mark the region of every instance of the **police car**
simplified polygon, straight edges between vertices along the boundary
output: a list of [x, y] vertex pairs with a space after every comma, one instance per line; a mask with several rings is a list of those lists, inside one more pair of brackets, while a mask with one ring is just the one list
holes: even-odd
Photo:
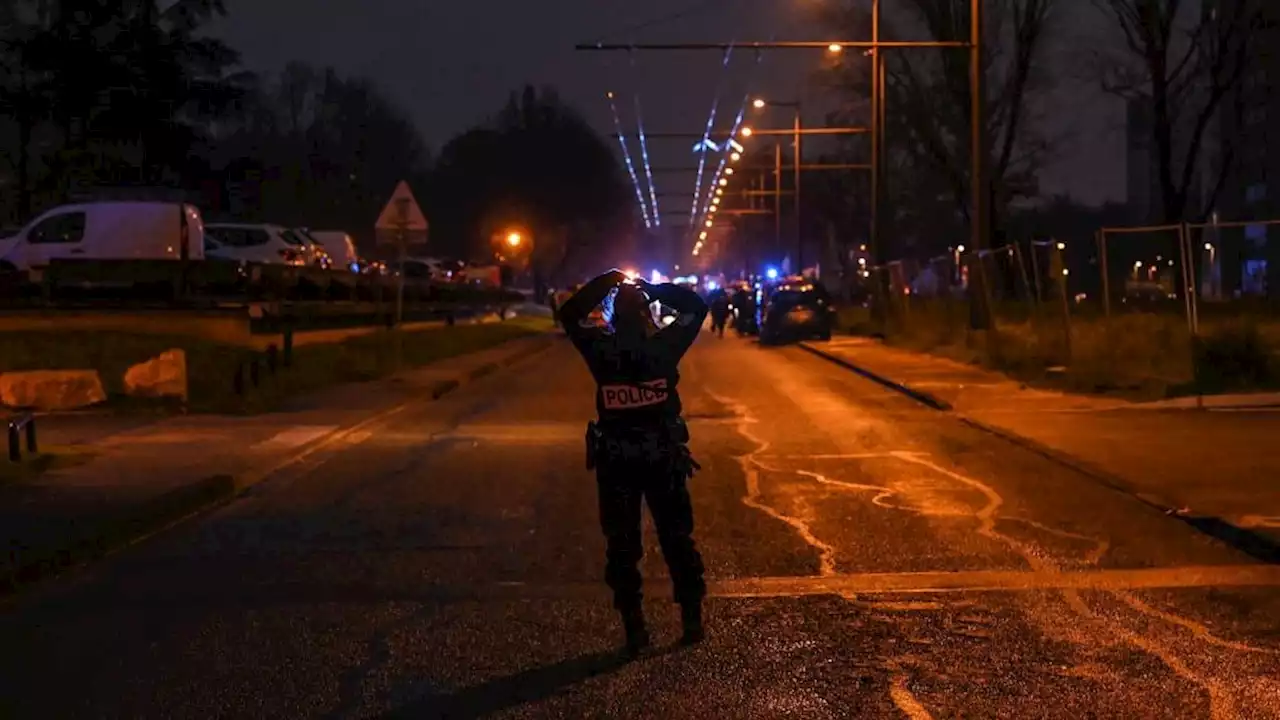
[[816, 337], [822, 340], [831, 340], [835, 309], [832, 299], [823, 286], [800, 277], [785, 279], [767, 290], [767, 299], [759, 314], [760, 320], [759, 336], [761, 344], [773, 344], [787, 338], [804, 339]]

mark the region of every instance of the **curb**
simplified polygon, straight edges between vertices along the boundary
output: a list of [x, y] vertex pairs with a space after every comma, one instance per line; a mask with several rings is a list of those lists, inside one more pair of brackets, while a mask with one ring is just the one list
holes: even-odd
[[802, 342], [799, 346], [811, 353], [939, 411], [945, 412], [963, 424], [1027, 450], [1079, 473], [1110, 489], [1134, 498], [1146, 505], [1165, 514], [1177, 513], [1176, 506], [1153, 495], [1139, 492], [1121, 478], [1075, 457], [1034, 440], [975, 419], [958, 411], [954, 407], [930, 394], [891, 380], [855, 364], [846, 359], [810, 346]]
[[944, 401], [872, 372], [845, 359], [800, 342], [800, 347], [817, 356], [953, 417], [960, 423], [1042, 457], [1114, 492], [1124, 495], [1163, 515], [1180, 521], [1197, 533], [1216, 540], [1264, 562], [1280, 563], [1280, 546], [1270, 539], [1248, 529], [1235, 527], [1218, 519], [1192, 515], [1174, 503], [1154, 494], [1140, 491], [1121, 477], [1081, 459], [1024, 436], [986, 423], [961, 413]]
[[946, 412], [952, 411], [953, 407], [945, 401], [929, 393], [917, 390], [866, 369], [836, 355], [817, 348], [802, 341], [798, 346], [808, 352], [851, 371], [882, 386], [911, 398], [933, 409]]
[[338, 444], [384, 422], [401, 412], [436, 400], [469, 383], [534, 357], [552, 346], [554, 338], [548, 337], [544, 342], [531, 342], [528, 348], [471, 370], [459, 378], [440, 381], [430, 391], [399, 405], [380, 411], [352, 425], [337, 429], [304, 445], [288, 457], [273, 465], [252, 469], [237, 476], [218, 474], [167, 491], [101, 520], [53, 546], [34, 550], [11, 567], [0, 572], [0, 598], [14, 594], [25, 587], [60, 574], [68, 569], [100, 559], [165, 530], [189, 518], [230, 501], [256, 485], [321, 450]]

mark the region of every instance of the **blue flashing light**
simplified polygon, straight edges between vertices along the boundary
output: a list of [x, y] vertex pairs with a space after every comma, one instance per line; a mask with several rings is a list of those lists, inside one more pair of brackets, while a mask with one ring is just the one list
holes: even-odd
[[766, 272], [767, 279], [773, 280], [778, 277], [778, 270], [774, 268], [768, 268]]
[[709, 291], [713, 291], [717, 289], [718, 285], [715, 281], [710, 280], [706, 282], [706, 289]]
[[656, 269], [651, 271], [651, 282], [658, 285], [662, 280], [662, 274]]

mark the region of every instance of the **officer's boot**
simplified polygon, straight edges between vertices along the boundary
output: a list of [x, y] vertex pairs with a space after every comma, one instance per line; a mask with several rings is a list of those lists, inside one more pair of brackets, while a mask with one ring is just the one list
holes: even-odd
[[624, 609], [621, 611], [626, 645], [626, 650], [628, 654], [634, 657], [650, 645], [650, 636], [647, 629], [645, 617], [640, 607]]
[[681, 610], [683, 634], [681, 642], [686, 645], [696, 644], [704, 639], [705, 635], [702, 613], [702, 605], [700, 601], [695, 601], [682, 604]]

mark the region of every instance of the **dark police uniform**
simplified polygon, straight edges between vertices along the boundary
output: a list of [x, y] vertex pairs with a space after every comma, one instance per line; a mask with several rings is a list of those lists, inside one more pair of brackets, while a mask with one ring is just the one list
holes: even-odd
[[688, 431], [681, 417], [678, 363], [697, 337], [707, 313], [707, 306], [695, 292], [672, 284], [646, 286], [651, 297], [680, 313], [671, 325], [643, 334], [628, 336], [587, 323], [587, 314], [618, 285], [620, 274], [615, 271], [594, 279], [560, 307], [565, 330], [585, 360], [597, 384], [596, 400], [598, 421], [588, 426], [588, 465], [597, 471], [600, 519], [607, 541], [606, 580], [614, 594], [614, 606], [624, 614], [639, 612], [643, 584], [638, 567], [642, 554], [641, 503], [647, 502], [659, 536], [661, 548], [672, 577], [675, 601], [697, 614], [700, 634], [700, 604], [706, 592], [702, 559], [692, 538], [693, 514], [686, 482], [698, 467], [687, 449]]

